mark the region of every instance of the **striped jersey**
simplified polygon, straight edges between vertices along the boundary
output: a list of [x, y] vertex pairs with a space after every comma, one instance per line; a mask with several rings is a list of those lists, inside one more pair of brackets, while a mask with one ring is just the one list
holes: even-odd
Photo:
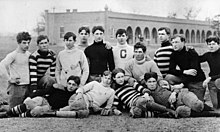
[[163, 76], [167, 74], [169, 70], [170, 61], [170, 57], [173, 51], [173, 47], [171, 45], [169, 46], [160, 47], [158, 50], [157, 49], [154, 56], [154, 60], [156, 63], [159, 69]]
[[36, 51], [30, 55], [29, 60], [30, 76], [30, 84], [33, 85], [37, 85], [37, 82], [44, 76], [48, 69], [49, 71], [50, 69], [50, 75], [51, 77], [55, 77], [56, 58], [55, 53], [54, 51], [50, 50], [46, 53], [41, 52], [41, 51], [38, 50]]
[[132, 104], [133, 100], [134, 100], [138, 97], [143, 95], [143, 91], [145, 88], [141, 85], [137, 83], [135, 83], [134, 86], [131, 86], [128, 84], [125, 85], [115, 89], [115, 97], [113, 105], [117, 107], [119, 107], [117, 106], [121, 103], [127, 107], [130, 108]]

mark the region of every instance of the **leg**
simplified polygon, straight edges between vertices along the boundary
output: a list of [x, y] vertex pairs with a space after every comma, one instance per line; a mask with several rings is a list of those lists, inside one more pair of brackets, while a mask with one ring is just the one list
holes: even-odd
[[5, 113], [10, 117], [17, 117], [28, 110], [25, 104], [21, 104], [19, 105], [18, 105], [12, 108], [8, 111]]
[[77, 118], [83, 118], [88, 117], [89, 113], [89, 110], [87, 109], [83, 110], [73, 111], [56, 111], [56, 117], [62, 117]]
[[181, 105], [183, 106], [178, 106], [176, 110], [178, 117], [184, 117], [182, 118], [189, 117], [190, 117], [191, 113], [191, 108], [185, 105]]
[[183, 78], [170, 74], [167, 74], [165, 78], [167, 81], [168, 79], [168, 81], [171, 85], [183, 83], [184, 82]]
[[197, 112], [201, 112], [202, 111], [204, 107], [204, 103], [200, 100], [198, 98], [195, 94], [191, 92], [186, 89], [183, 89], [178, 95], [178, 99], [180, 99], [183, 103], [183, 104], [187, 106], [193, 110]]
[[218, 95], [218, 91], [219, 91], [216, 87], [214, 83], [214, 81], [210, 81], [208, 85], [209, 92], [211, 100], [212, 103], [214, 108], [217, 109], [218, 107], [218, 97], [219, 99]]
[[202, 83], [204, 82], [192, 82], [188, 84], [188, 87], [189, 91], [193, 92], [198, 98], [199, 100], [204, 101], [204, 97], [206, 89], [204, 87], [203, 89]]

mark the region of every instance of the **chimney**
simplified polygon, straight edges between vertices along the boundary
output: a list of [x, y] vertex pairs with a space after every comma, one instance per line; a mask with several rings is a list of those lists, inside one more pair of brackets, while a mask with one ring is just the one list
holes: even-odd
[[77, 12], [77, 9], [73, 9], [72, 11], [73, 13]]
[[66, 12], [69, 13], [70, 13], [70, 9], [66, 9]]

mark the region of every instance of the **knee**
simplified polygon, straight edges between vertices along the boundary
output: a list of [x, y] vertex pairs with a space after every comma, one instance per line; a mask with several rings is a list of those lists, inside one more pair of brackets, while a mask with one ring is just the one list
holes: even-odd
[[197, 112], [201, 112], [204, 108], [204, 104], [201, 100], [197, 100], [193, 105], [192, 103], [192, 108], [191, 109]]
[[165, 77], [165, 78], [171, 85], [175, 84], [175, 79], [176, 81], [177, 77], [171, 74], [167, 74]]
[[140, 97], [141, 98], [138, 98], [136, 102], [136, 106], [139, 106], [137, 107], [141, 106], [145, 106], [146, 108], [146, 104], [149, 102], [144, 98]]
[[183, 105], [184, 106], [178, 106], [176, 110], [176, 112], [178, 116], [178, 117], [182, 117], [187, 118], [185, 117], [190, 117], [191, 113], [191, 108], [187, 106]]
[[215, 80], [215, 85], [217, 89], [220, 89], [220, 78]]

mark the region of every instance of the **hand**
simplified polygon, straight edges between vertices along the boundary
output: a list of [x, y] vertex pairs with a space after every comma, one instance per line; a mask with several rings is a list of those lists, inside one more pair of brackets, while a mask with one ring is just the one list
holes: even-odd
[[170, 96], [168, 100], [171, 104], [175, 102], [176, 102], [176, 92], [173, 92]]
[[118, 115], [122, 115], [122, 112], [121, 111], [117, 109], [113, 109], [113, 114]]
[[204, 88], [207, 88], [208, 86], [209, 81], [210, 83], [211, 77], [206, 78], [203, 82], [203, 84], [202, 84]]
[[193, 69], [188, 69], [190, 70], [184, 70], [183, 73], [187, 75], [189, 75], [196, 76], [197, 74], [197, 70]]
[[134, 86], [134, 83], [137, 81], [133, 78], [131, 76], [128, 80], [128, 84], [131, 86]]
[[59, 89], [64, 90], [65, 89], [63, 85], [56, 83], [52, 85], [54, 86], [53, 87], [56, 89]]
[[182, 82], [181, 84], [177, 84], [172, 86], [173, 89], [180, 89], [184, 87], [184, 84]]
[[107, 116], [110, 115], [111, 110], [107, 108], [103, 108], [101, 112], [102, 117], [103, 116]]
[[110, 43], [111, 42], [106, 41], [103, 43], [107, 44], [105, 46], [106, 49], [111, 49], [112, 47]]
[[11, 83], [16, 84], [18, 85], [20, 82], [20, 78], [12, 78], [8, 81]]
[[151, 101], [151, 99], [148, 93], [146, 93], [142, 96], [148, 101]]

